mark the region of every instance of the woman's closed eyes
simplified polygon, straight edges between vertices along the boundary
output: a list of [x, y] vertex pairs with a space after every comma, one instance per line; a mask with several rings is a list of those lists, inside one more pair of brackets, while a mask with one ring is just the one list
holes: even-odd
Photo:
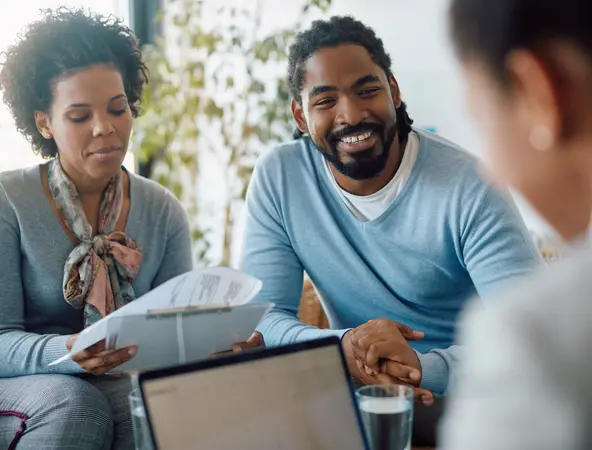
[[[86, 121], [90, 118], [90, 114], [84, 114], [86, 115], [78, 116], [71, 116], [70, 115], [69, 120], [74, 123], [82, 123]], [[128, 109], [128, 107], [126, 106], [120, 109], [111, 109], [110, 108], [109, 113], [115, 116], [120, 116], [125, 113]]]

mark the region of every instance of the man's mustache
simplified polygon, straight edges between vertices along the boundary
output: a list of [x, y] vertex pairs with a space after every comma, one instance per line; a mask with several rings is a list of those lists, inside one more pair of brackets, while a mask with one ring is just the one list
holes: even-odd
[[359, 134], [367, 132], [372, 132], [379, 128], [379, 125], [371, 123], [361, 123], [354, 125], [348, 125], [336, 131], [331, 132], [328, 136], [328, 140], [332, 142], [339, 140], [346, 136], [354, 134]]

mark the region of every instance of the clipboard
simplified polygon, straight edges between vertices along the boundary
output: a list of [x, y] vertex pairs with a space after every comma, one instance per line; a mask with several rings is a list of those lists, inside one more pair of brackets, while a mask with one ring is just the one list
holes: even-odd
[[178, 308], [162, 310], [152, 310], [145, 314], [137, 314], [114, 317], [109, 322], [107, 334], [109, 338], [107, 342], [108, 348], [118, 349], [133, 345], [137, 346], [138, 352], [131, 360], [115, 368], [113, 372], [149, 370], [194, 362], [210, 358], [212, 354], [231, 350], [235, 343], [247, 341], [263, 317], [274, 305], [270, 303], [252, 303], [238, 306], [215, 305]]
[[195, 269], [171, 279], [84, 329], [79, 335], [70, 351], [49, 364], [53, 366], [68, 360], [75, 354], [104, 339], [108, 349], [119, 349], [131, 345], [138, 345], [138, 353], [131, 361], [113, 370], [141, 370], [209, 358], [212, 353], [229, 350], [234, 344], [248, 339], [261, 319], [274, 305], [270, 303], [251, 303], [263, 285], [260, 280], [245, 273], [226, 267], [219, 266], [203, 269]]

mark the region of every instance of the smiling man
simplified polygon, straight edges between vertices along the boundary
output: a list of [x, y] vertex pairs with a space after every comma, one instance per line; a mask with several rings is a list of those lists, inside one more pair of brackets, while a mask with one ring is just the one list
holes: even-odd
[[[515, 208], [507, 196], [493, 190], [479, 177], [475, 159], [453, 144], [433, 134], [413, 128], [381, 40], [367, 26], [349, 17], [334, 17], [327, 21], [318, 21], [296, 37], [289, 54], [289, 84], [292, 92], [292, 111], [298, 129], [295, 140], [266, 153], [257, 163], [247, 197], [248, 210], [241, 268], [264, 281], [257, 301], [275, 302], [275, 307], [258, 326], [266, 345], [278, 345], [330, 335], [341, 336], [351, 373], [360, 383], [401, 382], [417, 386], [445, 395], [458, 360], [459, 348], [453, 345], [458, 315], [471, 297], [479, 295], [487, 299], [502, 283], [530, 272], [541, 259]], [[324, 331], [301, 323], [297, 318], [304, 271], [310, 276], [328, 314], [332, 329]]]

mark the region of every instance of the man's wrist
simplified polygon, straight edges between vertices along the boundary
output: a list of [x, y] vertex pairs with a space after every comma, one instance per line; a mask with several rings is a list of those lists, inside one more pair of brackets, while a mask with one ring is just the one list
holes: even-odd
[[351, 333], [352, 329], [347, 329], [349, 330], [345, 330], [345, 331], [341, 337], [341, 343], [342, 347], [345, 357], [349, 365], [349, 360], [353, 357], [351, 341]]
[[442, 394], [446, 391], [448, 383], [448, 369], [445, 361], [438, 354], [431, 352], [423, 354], [416, 352], [421, 366], [421, 381], [419, 386], [436, 394]]

